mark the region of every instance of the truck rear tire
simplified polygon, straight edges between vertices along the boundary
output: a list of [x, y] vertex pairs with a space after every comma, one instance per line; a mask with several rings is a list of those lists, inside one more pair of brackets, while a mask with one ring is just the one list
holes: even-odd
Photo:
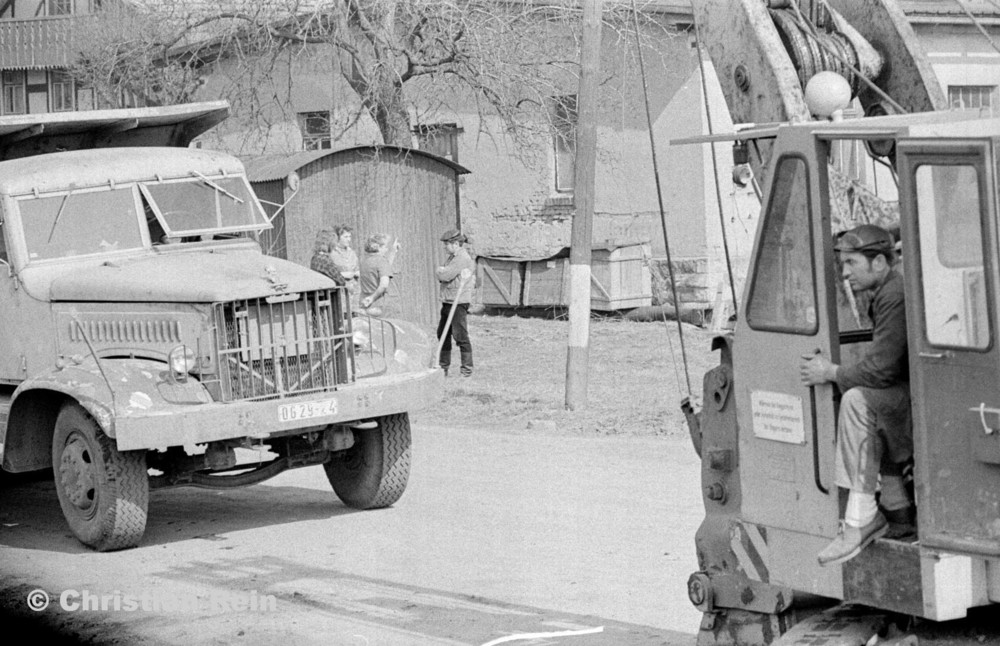
[[405, 490], [409, 476], [411, 437], [408, 413], [402, 413], [376, 418], [377, 429], [354, 429], [355, 444], [346, 451], [336, 453], [324, 466], [328, 479], [338, 497], [348, 506], [359, 509], [369, 509], [386, 507], [396, 502]]
[[121, 452], [87, 412], [76, 403], [68, 403], [61, 408], [55, 424], [52, 453], [55, 487], [63, 513], [74, 535], [83, 543], [99, 551], [117, 550], [137, 545], [145, 530], [147, 515], [149, 485], [144, 451]]

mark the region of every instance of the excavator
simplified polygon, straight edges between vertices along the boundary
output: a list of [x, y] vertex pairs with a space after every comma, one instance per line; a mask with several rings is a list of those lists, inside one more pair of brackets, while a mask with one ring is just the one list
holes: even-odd
[[[701, 401], [682, 401], [693, 443], [700, 457], [705, 517], [695, 537], [699, 568], [687, 581], [688, 598], [702, 613], [698, 646], [791, 644], [834, 645], [914, 644], [948, 635], [946, 630], [979, 618], [993, 628], [974, 633], [972, 642], [996, 641], [1000, 624], [1000, 173], [1000, 118], [948, 108], [945, 96], [903, 10], [895, 0], [699, 0], [692, 4], [698, 41], [711, 58], [736, 127], [735, 132], [691, 138], [687, 142], [733, 141], [738, 160], [749, 165], [762, 193], [761, 215], [734, 329], [712, 340], [720, 363], [703, 377]], [[876, 224], [896, 234], [905, 289], [914, 459], [909, 476], [916, 503], [915, 533], [897, 539], [880, 538], [843, 564], [821, 566], [816, 555], [835, 537], [847, 497], [833, 482], [837, 418], [841, 395], [833, 383], [805, 386], [798, 375], [801, 357], [821, 353], [837, 364], [855, 362], [873, 338], [865, 303], [842, 282], [834, 243], [838, 234], [861, 224]]]

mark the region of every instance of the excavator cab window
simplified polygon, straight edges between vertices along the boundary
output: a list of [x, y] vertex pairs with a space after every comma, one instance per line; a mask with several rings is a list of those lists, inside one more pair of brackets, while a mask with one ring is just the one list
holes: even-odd
[[812, 239], [809, 214], [809, 187], [808, 166], [804, 159], [796, 156], [785, 156], [779, 160], [761, 237], [747, 312], [747, 323], [755, 330], [783, 332], [806, 335], [816, 334], [818, 328]]
[[980, 182], [976, 166], [955, 164], [922, 164], [915, 169], [916, 204], [918, 215], [921, 282], [925, 307], [923, 311], [926, 341], [934, 347], [985, 350], [990, 346], [990, 336], [987, 295], [984, 272], [984, 244], [981, 221]]

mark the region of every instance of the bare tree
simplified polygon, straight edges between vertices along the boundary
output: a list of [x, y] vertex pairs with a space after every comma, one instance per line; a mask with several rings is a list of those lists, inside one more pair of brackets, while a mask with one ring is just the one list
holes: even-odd
[[[234, 112], [262, 115], [262, 105], [286, 102], [266, 81], [279, 70], [290, 70], [292, 62], [324, 57], [332, 61], [332, 71], [343, 78], [356, 95], [356, 111], [346, 127], [363, 117], [371, 118], [386, 144], [410, 145], [412, 114], [467, 112], [470, 108], [481, 116], [480, 129], [497, 122], [507, 136], [522, 144], [540, 129], [550, 129], [551, 97], [575, 93], [579, 55], [580, 11], [576, 2], [525, 0], [251, 0], [205, 1], [146, 2], [142, 10], [126, 9], [109, 12], [93, 22], [73, 74], [105, 97], [135, 95], [148, 104], [189, 101], [212, 67], [223, 59], [230, 66], [229, 81], [222, 93], [234, 103]], [[648, 45], [672, 31], [659, 19], [650, 0], [610, 4], [605, 17], [609, 33], [627, 53], [636, 36], [635, 22]]]

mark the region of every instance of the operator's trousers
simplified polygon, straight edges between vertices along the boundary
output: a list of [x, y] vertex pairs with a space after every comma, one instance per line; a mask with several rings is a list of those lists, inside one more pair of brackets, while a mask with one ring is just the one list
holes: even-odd
[[450, 327], [446, 327], [448, 317], [453, 304], [445, 301], [442, 305], [437, 333], [438, 338], [443, 340], [438, 364], [447, 372], [451, 362], [452, 338], [459, 348], [461, 355], [461, 374], [466, 375], [471, 375], [473, 369], [472, 346], [468, 331], [467, 316], [469, 304], [465, 303], [458, 303], [455, 307], [454, 315]]
[[880, 389], [863, 387], [850, 388], [842, 397], [839, 413], [835, 468], [835, 483], [840, 487], [863, 493], [874, 494], [877, 488], [879, 472], [898, 474], [899, 465], [911, 459], [913, 452], [912, 428], [910, 407], [909, 384], [903, 383]]

